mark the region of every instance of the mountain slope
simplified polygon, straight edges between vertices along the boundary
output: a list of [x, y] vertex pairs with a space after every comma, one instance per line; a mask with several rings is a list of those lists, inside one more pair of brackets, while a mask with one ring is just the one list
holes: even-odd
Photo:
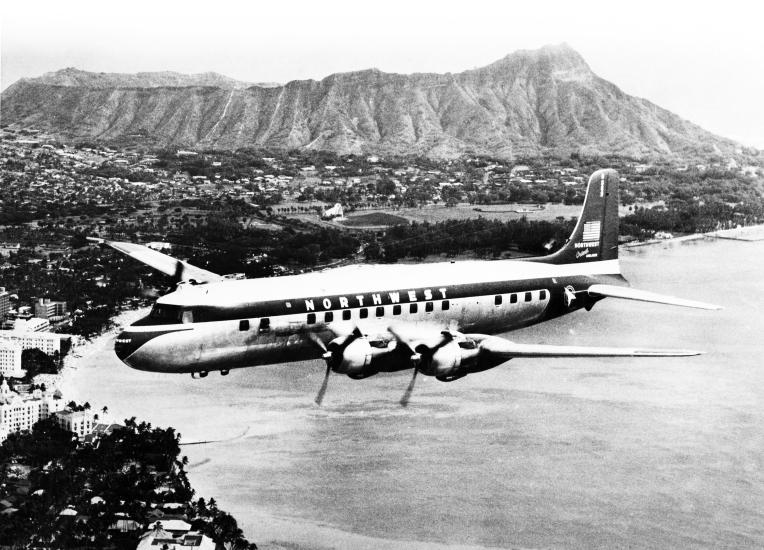
[[393, 74], [372, 70], [335, 74], [320, 80], [293, 81], [281, 86], [248, 85], [216, 74], [141, 73], [134, 75], [99, 74], [67, 69], [32, 79], [23, 79], [2, 93], [2, 125], [16, 124], [52, 132], [64, 139], [115, 139], [140, 133], [156, 144], [190, 147], [236, 148], [249, 146], [324, 149], [342, 153], [387, 152], [447, 157], [467, 153], [484, 153], [507, 156], [578, 152], [653, 156], [702, 157], [712, 153], [733, 154], [740, 146], [732, 141], [714, 135], [645, 100], [630, 96], [593, 73], [581, 56], [566, 45], [516, 52], [483, 68], [452, 74]]

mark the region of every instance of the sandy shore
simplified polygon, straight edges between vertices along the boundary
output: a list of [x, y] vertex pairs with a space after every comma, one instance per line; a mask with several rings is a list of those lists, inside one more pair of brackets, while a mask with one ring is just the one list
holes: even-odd
[[114, 324], [112, 328], [91, 340], [72, 349], [70, 353], [64, 358], [64, 364], [59, 375], [58, 389], [62, 392], [64, 398], [68, 400], [78, 400], [82, 395], [75, 379], [75, 372], [82, 368], [91, 366], [94, 360], [99, 356], [103, 354], [106, 349], [112, 347], [114, 338], [121, 329], [147, 314], [150, 308], [140, 308], [135, 310], [126, 310], [111, 318]]
[[717, 238], [752, 242], [764, 240], [764, 224], [740, 227], [703, 233], [698, 233], [665, 239], [652, 239], [645, 241], [637, 241], [624, 244], [623, 247], [627, 249], [658, 244], [674, 244], [707, 238]]

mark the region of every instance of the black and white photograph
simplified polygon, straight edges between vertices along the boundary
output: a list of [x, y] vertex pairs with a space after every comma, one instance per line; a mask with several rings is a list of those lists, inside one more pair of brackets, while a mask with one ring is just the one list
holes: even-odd
[[568, 2], [282, 1], [3, 2], [0, 12], [0, 550], [258, 550], [741, 549], [764, 548], [764, 7], [751, 2]]

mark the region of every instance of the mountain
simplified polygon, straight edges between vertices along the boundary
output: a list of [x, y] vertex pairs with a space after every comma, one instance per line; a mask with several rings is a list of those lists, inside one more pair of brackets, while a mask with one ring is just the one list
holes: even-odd
[[611, 83], [597, 76], [578, 53], [565, 44], [515, 52], [485, 67], [453, 74], [418, 73], [409, 75], [385, 73], [375, 69], [331, 75], [321, 80], [300, 80], [281, 85], [251, 85], [216, 74], [186, 75], [175, 73], [104, 74], [68, 69], [17, 82], [3, 92], [0, 114], [3, 127], [12, 124], [44, 130], [67, 140], [114, 140], [137, 135], [155, 145], [230, 149], [246, 147], [322, 149], [343, 153], [389, 153], [452, 157], [471, 152], [508, 157], [546, 153], [611, 153], [641, 157], [705, 158], [710, 154], [734, 154], [742, 147], [733, 141], [715, 135], [646, 100], [630, 96]]
[[210, 72], [190, 75], [170, 71], [154, 72], [144, 72], [133, 74], [111, 73], [96, 73], [79, 70], [75, 68], [68, 68], [47, 74], [35, 79], [28, 79], [24, 81], [48, 85], [106, 89], [111, 88], [144, 88], [206, 86], [217, 87], [224, 89], [242, 89], [254, 86], [273, 87], [279, 84], [267, 83], [251, 83], [239, 81], [214, 72]]

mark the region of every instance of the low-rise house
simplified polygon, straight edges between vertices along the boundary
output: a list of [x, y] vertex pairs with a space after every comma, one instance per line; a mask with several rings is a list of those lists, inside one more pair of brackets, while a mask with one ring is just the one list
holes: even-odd
[[150, 530], [142, 536], [140, 541], [137, 546], [136, 550], [154, 550], [164, 548], [168, 550], [215, 550], [216, 546], [213, 540], [207, 536], [200, 533], [188, 531], [180, 535], [174, 535], [171, 531], [164, 528], [161, 522], [157, 522]]

